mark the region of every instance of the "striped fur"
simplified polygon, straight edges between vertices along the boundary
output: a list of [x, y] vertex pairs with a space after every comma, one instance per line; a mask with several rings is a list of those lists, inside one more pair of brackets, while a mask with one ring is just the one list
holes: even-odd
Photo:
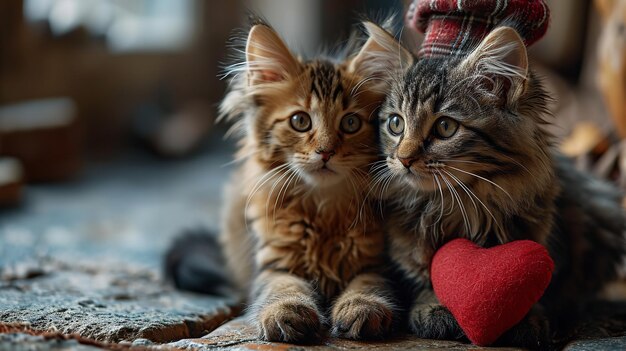
[[[222, 114], [233, 121], [241, 138], [238, 159], [242, 162], [233, 176], [226, 194], [225, 220], [222, 240], [226, 259], [238, 285], [250, 291], [248, 314], [263, 340], [291, 342], [311, 342], [320, 337], [323, 326], [328, 319], [334, 335], [354, 339], [382, 337], [390, 331], [395, 305], [385, 279], [379, 272], [384, 265], [384, 238], [380, 216], [374, 210], [373, 199], [368, 198], [369, 165], [378, 159], [376, 110], [383, 101], [386, 81], [379, 72], [394, 72], [397, 44], [380, 45], [373, 41], [366, 41], [358, 53], [337, 59], [316, 58], [308, 61], [294, 57], [273, 30], [264, 23], [251, 28], [247, 43], [245, 64], [233, 66], [237, 74], [231, 81], [230, 89], [221, 106]], [[349, 133], [342, 129], [342, 119], [351, 114], [363, 124], [357, 132]], [[310, 117], [311, 125], [297, 132], [289, 119], [303, 113]], [[380, 28], [371, 25], [367, 28], [371, 35], [376, 31], [387, 41], [396, 42]], [[330, 155], [328, 162], [323, 161], [323, 154]]]
[[[420, 60], [395, 79], [380, 113], [380, 136], [387, 167], [379, 171], [376, 179], [386, 184], [387, 226], [390, 243], [390, 256], [412, 289], [409, 325], [417, 335], [432, 338], [462, 338], [463, 334], [449, 312], [439, 305], [430, 285], [429, 266], [434, 252], [444, 243], [457, 237], [468, 238], [486, 247], [520, 239], [531, 239], [546, 246], [555, 260], [556, 269], [552, 283], [539, 306], [518, 326], [502, 338], [501, 342], [530, 347], [546, 347], [548, 340], [547, 322], [540, 311], [547, 310], [557, 323], [567, 304], [578, 304], [590, 297], [616, 275], [616, 268], [624, 252], [625, 218], [620, 204], [621, 194], [609, 185], [578, 173], [567, 161], [555, 155], [550, 135], [545, 131], [548, 98], [538, 78], [529, 70], [525, 47], [513, 28], [502, 27], [495, 30], [467, 57], [430, 58]], [[447, 139], [436, 135], [436, 125], [444, 115], [458, 122], [458, 130]], [[397, 136], [389, 130], [389, 120], [398, 115], [405, 121], [404, 132]]]

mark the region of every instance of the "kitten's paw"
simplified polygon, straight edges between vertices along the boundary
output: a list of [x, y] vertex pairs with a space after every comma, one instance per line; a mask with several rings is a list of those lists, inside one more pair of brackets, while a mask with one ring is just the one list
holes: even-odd
[[412, 332], [421, 338], [430, 339], [441, 339], [458, 340], [464, 338], [465, 335], [454, 317], [448, 309], [439, 304], [418, 304], [412, 308], [409, 320], [409, 326]]
[[497, 340], [496, 345], [501, 346], [510, 346], [519, 347], [537, 350], [546, 350], [555, 349], [551, 342], [549, 323], [547, 319], [544, 315], [531, 312], [519, 323], [506, 332]]
[[259, 314], [259, 338], [267, 341], [300, 343], [309, 343], [317, 341], [321, 338], [321, 317], [316, 306], [299, 301], [289, 300], [283, 301], [276, 301], [264, 307]]
[[332, 332], [333, 336], [351, 339], [378, 339], [390, 334], [393, 318], [392, 306], [384, 297], [361, 294], [355, 294], [355, 295], [338, 300], [333, 307], [332, 314]]

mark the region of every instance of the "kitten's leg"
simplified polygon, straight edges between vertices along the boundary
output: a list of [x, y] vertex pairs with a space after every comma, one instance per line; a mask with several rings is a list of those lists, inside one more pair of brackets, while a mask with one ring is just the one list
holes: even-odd
[[536, 304], [529, 312], [525, 318], [516, 325], [506, 332], [497, 340], [496, 345], [501, 346], [511, 346], [542, 350], [546, 350], [551, 349], [549, 321], [545, 315], [541, 306]]
[[440, 304], [431, 289], [423, 289], [417, 296], [411, 309], [409, 317], [409, 327], [418, 337], [429, 339], [447, 339], [456, 340], [464, 338], [464, 333], [451, 313], [448, 309]]
[[320, 338], [320, 334], [322, 322], [322, 317], [317, 304], [317, 297], [309, 283], [298, 277], [288, 273], [272, 271], [265, 271], [260, 274], [254, 282], [253, 297], [253, 302], [251, 306], [251, 315], [253, 323], [257, 324], [260, 339], [269, 341], [292, 342], [311, 342]]
[[352, 339], [371, 339], [380, 338], [388, 334], [392, 326], [394, 305], [392, 295], [383, 277], [375, 273], [366, 273], [356, 276], [334, 303], [332, 310], [332, 335]]

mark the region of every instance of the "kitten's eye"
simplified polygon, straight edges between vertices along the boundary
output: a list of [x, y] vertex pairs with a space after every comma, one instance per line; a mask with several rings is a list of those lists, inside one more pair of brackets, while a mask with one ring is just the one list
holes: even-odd
[[303, 112], [298, 112], [291, 116], [290, 121], [290, 123], [293, 129], [299, 132], [305, 132], [311, 129], [311, 125], [312, 125], [310, 116], [307, 113]]
[[404, 119], [398, 115], [393, 115], [389, 118], [388, 123], [388, 128], [390, 132], [394, 135], [398, 136], [404, 132]]
[[456, 132], [458, 130], [459, 124], [456, 120], [448, 117], [443, 117], [438, 119], [435, 123], [434, 130], [433, 130], [435, 135], [440, 138], [449, 138], [453, 136]]
[[349, 134], [356, 133], [360, 128], [362, 123], [361, 122], [360, 118], [355, 114], [347, 114], [342, 118], [341, 122], [340, 127], [342, 131]]

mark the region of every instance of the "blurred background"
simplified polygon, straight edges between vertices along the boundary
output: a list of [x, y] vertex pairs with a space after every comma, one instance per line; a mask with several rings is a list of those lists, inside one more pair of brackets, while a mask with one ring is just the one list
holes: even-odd
[[[376, 15], [392, 12], [404, 13], [405, 1], [373, 0], [253, 0], [249, 1], [151, 0], [4, 0], [0, 4], [0, 269], [13, 270], [30, 257], [46, 256], [107, 261], [116, 259], [157, 268], [162, 251], [179, 230], [201, 226], [218, 227], [223, 183], [229, 176], [233, 142], [223, 138], [227, 125], [215, 125], [216, 105], [224, 94], [225, 82], [219, 79], [221, 65], [229, 55], [228, 39], [235, 29], [245, 26], [247, 10], [264, 15], [295, 51], [308, 55], [346, 39], [360, 13]], [[626, 157], [621, 141], [626, 135], [626, 0], [548, 0], [553, 16], [548, 35], [529, 51], [556, 100], [552, 107], [556, 117], [554, 131], [562, 142], [562, 151], [575, 158], [578, 166], [624, 186], [622, 167], [626, 167]], [[419, 34], [402, 32], [403, 39], [409, 48], [418, 47]]]

